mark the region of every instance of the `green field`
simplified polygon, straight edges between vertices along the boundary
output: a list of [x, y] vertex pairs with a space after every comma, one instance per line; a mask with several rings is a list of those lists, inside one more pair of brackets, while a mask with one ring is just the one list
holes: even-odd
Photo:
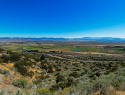
[[73, 50], [77, 49], [81, 51], [97, 51], [97, 48], [71, 48], [71, 50]]
[[2, 47], [6, 50], [17, 51], [22, 51], [20, 50], [23, 46], [23, 49], [30, 50], [41, 50], [54, 49], [71, 49], [71, 46], [52, 46], [38, 45], [34, 45], [30, 44], [32, 45], [27, 45], [27, 46], [24, 44], [13, 44], [10, 46], [4, 46]]
[[19, 50], [19, 48], [7, 47], [2, 47], [6, 50], [9, 50], [19, 52], [22, 50]]
[[38, 50], [51, 49], [70, 49], [70, 46], [26, 46], [22, 48], [25, 49], [33, 49]]
[[[21, 52], [22, 46], [24, 50], [35, 50], [48, 51], [52, 51], [50, 50], [55, 51], [69, 51], [74, 52], [78, 51], [83, 52], [98, 52], [103, 53], [101, 52], [106, 53], [112, 53], [112, 49], [113, 50], [114, 50], [113, 52], [118, 52], [119, 49], [119, 51], [123, 51], [125, 50], [121, 48], [107, 49], [103, 50], [100, 48], [103, 48], [107, 45], [105, 44], [107, 43], [99, 44], [103, 42], [99, 42], [95, 45], [92, 45], [96, 43], [96, 42], [63, 42], [61, 45], [61, 42], [49, 43], [51, 42], [44, 42], [44, 43], [42, 42], [38, 44], [36, 43], [38, 42], [29, 42], [27, 43], [4, 43], [4, 46], [3, 43], [0, 43], [0, 45], [3, 45], [3, 47], [5, 50], [9, 50], [19, 52]], [[102, 45], [101, 47], [97, 46], [97, 44], [98, 44]], [[84, 45], [82, 44], [84, 43]], [[108, 42], [107, 44], [109, 44]], [[104, 44], [104, 47], [103, 45]], [[80, 50], [77, 50], [78, 49]]]
[[42, 48], [47, 49], [70, 49], [70, 46], [42, 46]]
[[54, 50], [58, 49], [63, 50], [67, 50], [65, 49], [72, 51], [76, 50], [74, 49], [79, 49], [81, 51], [97, 51], [97, 48], [92, 48], [94, 47], [90, 48], [92, 47], [88, 48], [80, 47], [74, 47], [70, 45], [57, 45], [53, 46], [45, 45], [35, 45], [31, 43], [24, 44], [15, 43], [13, 44], [9, 45], [11, 46], [6, 46], [2, 47], [6, 50], [10, 50], [13, 51], [20, 52], [23, 46], [23, 49], [28, 50], [44, 50], [42, 51], [48, 50], [52, 50], [50, 49]]
[[17, 44], [13, 46], [17, 47], [21, 47], [25, 45], [23, 44]]

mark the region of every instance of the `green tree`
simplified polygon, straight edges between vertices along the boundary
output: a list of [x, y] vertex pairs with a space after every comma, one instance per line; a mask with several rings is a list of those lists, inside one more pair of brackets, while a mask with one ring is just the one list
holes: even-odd
[[40, 58], [41, 60], [45, 60], [45, 56], [43, 54]]

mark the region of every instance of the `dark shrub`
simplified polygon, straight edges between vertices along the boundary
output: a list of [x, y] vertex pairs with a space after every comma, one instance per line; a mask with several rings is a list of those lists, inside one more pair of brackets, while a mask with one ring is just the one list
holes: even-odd
[[51, 92], [53, 92], [59, 89], [59, 85], [57, 84], [55, 85], [53, 85], [50, 89]]
[[49, 64], [48, 69], [48, 73], [53, 73], [53, 70], [51, 69], [53, 69], [51, 64], [50, 66]]
[[72, 73], [68, 75], [70, 76], [74, 76], [72, 77], [78, 78], [80, 75], [76, 72], [72, 72]]
[[45, 61], [41, 61], [40, 68], [43, 69], [48, 69], [47, 64]]
[[29, 74], [30, 77], [33, 77], [34, 76], [34, 72], [32, 71], [30, 71]]
[[16, 63], [15, 62], [14, 67], [16, 67], [18, 71], [19, 72], [23, 75], [25, 76], [28, 75], [28, 70], [25, 66], [24, 64], [26, 64], [22, 62], [24, 61], [20, 61]]
[[67, 87], [71, 86], [73, 83], [73, 78], [68, 77], [67, 79], [68, 83], [67, 82]]
[[7, 50], [7, 54], [12, 54], [12, 51], [11, 50]]
[[45, 79], [50, 77], [48, 76], [40, 75], [42, 76], [38, 76], [34, 77], [36, 78], [36, 81], [33, 81], [34, 84], [38, 84], [42, 82], [44, 78]]
[[63, 89], [67, 87], [67, 83], [65, 82], [61, 82], [60, 84], [59, 82], [59, 87]]
[[59, 74], [56, 79], [56, 81], [57, 83], [65, 80], [63, 75]]
[[22, 88], [26, 88], [26, 87], [28, 83], [25, 79], [18, 79], [15, 81], [13, 81], [13, 84], [18, 87]]
[[0, 69], [0, 73], [6, 75], [6, 74], [9, 75], [12, 73], [8, 70], [4, 69]]
[[10, 55], [10, 60], [14, 62], [20, 60], [20, 55], [16, 53]]
[[41, 60], [45, 60], [45, 56], [43, 54], [40, 58]]
[[10, 59], [9, 55], [5, 55], [3, 54], [1, 58], [3, 62], [8, 63], [8, 62]]

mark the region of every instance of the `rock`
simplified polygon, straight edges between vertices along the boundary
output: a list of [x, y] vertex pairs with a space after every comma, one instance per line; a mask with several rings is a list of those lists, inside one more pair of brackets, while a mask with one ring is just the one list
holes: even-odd
[[35, 78], [31, 81], [34, 82], [36, 81], [36, 78]]
[[34, 89], [38, 87], [34, 84], [32, 83], [30, 83], [28, 87], [31, 89]]
[[47, 73], [45, 71], [41, 71], [42, 76], [43, 75]]
[[52, 86], [56, 84], [56, 81], [52, 81], [50, 85]]
[[11, 76], [11, 72], [9, 70], [9, 76]]
[[4, 83], [3, 82], [3, 79], [5, 75], [1, 74], [0, 75], [0, 84]]

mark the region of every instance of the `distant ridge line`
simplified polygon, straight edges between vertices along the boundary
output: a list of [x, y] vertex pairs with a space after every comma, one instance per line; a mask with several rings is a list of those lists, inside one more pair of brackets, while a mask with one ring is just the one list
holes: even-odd
[[125, 38], [120, 38], [106, 37], [89, 37], [75, 38], [60, 38], [46, 37], [37, 38], [33, 37], [0, 37], [0, 42], [21, 42], [26, 41], [24, 42], [29, 41], [41, 41], [48, 40], [52, 41], [50, 40], [57, 41], [67, 41], [65, 40], [70, 41], [125, 41]]

